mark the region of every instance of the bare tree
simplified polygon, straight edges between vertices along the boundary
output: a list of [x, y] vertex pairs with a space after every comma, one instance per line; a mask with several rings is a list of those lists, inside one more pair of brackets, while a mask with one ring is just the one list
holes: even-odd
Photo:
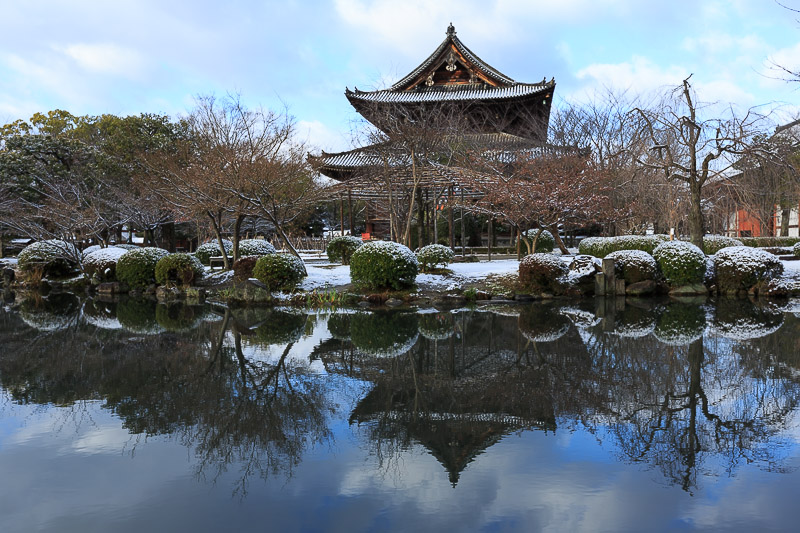
[[649, 149], [640, 152], [636, 159], [641, 167], [660, 172], [666, 179], [681, 182], [688, 188], [690, 209], [688, 223], [692, 243], [702, 248], [704, 230], [703, 199], [703, 188], [711, 180], [720, 178], [729, 172], [736, 160], [744, 154], [752, 142], [754, 135], [760, 133], [764, 117], [751, 110], [741, 117], [737, 116], [731, 108], [724, 117], [706, 118], [702, 115], [709, 110], [708, 104], [699, 103], [690, 82], [691, 76], [682, 81], [681, 85], [670, 91], [657, 106], [649, 108], [638, 107], [632, 112], [639, 120], [638, 132], [649, 145]]

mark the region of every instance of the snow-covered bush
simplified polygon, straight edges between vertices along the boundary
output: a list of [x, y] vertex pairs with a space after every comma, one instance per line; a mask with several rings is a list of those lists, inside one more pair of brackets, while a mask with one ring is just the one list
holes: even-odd
[[743, 246], [741, 241], [728, 236], [716, 235], [705, 235], [703, 238], [703, 246], [705, 254], [709, 256], [716, 254], [719, 250], [730, 247], [737, 246]]
[[114, 247], [102, 248], [98, 248], [88, 253], [84, 252], [83, 267], [84, 273], [91, 278], [95, 277], [101, 281], [112, 281], [116, 279], [116, 269], [117, 263], [121, 256], [128, 252], [123, 249]]
[[525, 235], [530, 242], [532, 244], [538, 233], [541, 232], [538, 237], [535, 248], [534, 253], [547, 253], [552, 252], [555, 246], [555, 240], [551, 232], [547, 230], [542, 230], [538, 228], [526, 230]]
[[717, 287], [722, 292], [744, 290], [748, 290], [759, 282], [765, 281], [781, 275], [783, 271], [783, 265], [777, 257], [770, 253], [762, 250], [741, 246], [725, 248], [716, 253], [714, 257], [714, 263]]
[[590, 237], [582, 240], [579, 244], [579, 253], [604, 258], [611, 253], [622, 250], [640, 250], [652, 255], [655, 248], [669, 239], [667, 235], [626, 235], [614, 237]]
[[81, 255], [72, 244], [62, 240], [52, 239], [33, 243], [25, 247], [18, 255], [18, 268], [24, 272], [40, 271], [45, 276], [64, 277], [77, 269], [77, 260]]
[[690, 243], [682, 241], [666, 241], [654, 249], [653, 256], [669, 284], [679, 286], [703, 283], [706, 268], [706, 258], [703, 252], [696, 246]]
[[239, 242], [239, 257], [266, 255], [276, 253], [277, 251], [273, 245], [265, 240], [259, 239], [244, 239]]
[[302, 260], [292, 254], [286, 253], [276, 253], [259, 257], [253, 269], [253, 276], [267, 286], [270, 291], [284, 290], [287, 291], [294, 289], [306, 274]]
[[98, 250], [104, 249], [102, 246], [98, 245], [91, 245], [86, 248], [82, 251], [82, 255], [84, 258], [88, 255]]
[[[213, 240], [200, 245], [194, 253], [203, 265], [210, 266], [210, 258], [223, 255], [223, 251], [221, 250], [217, 241]], [[233, 244], [230, 240], [224, 239], [222, 241], [224, 248], [224, 253], [226, 256], [230, 256], [232, 252]]]
[[364, 244], [360, 238], [353, 236], [337, 236], [330, 240], [326, 248], [328, 259], [332, 262], [340, 262], [344, 265], [350, 264], [350, 259], [355, 251]]
[[800, 237], [780, 236], [776, 236], [772, 237], [740, 237], [739, 239], [743, 244], [744, 246], [753, 247], [791, 247], [800, 241]]
[[234, 274], [234, 278], [241, 281], [245, 281], [253, 276], [253, 270], [257, 261], [260, 256], [258, 255], [242, 256], [233, 263], [232, 267]]
[[795, 243], [792, 248], [794, 256], [796, 257], [800, 257], [800, 242], [796, 243]]
[[297, 341], [304, 335], [307, 320], [307, 316], [303, 313], [292, 310], [288, 311], [273, 309], [269, 313], [263, 322], [255, 331], [255, 337], [258, 342], [271, 345], [280, 344], [286, 344]]
[[519, 269], [519, 278], [522, 283], [534, 289], [555, 289], [559, 283], [558, 279], [570, 272], [565, 263], [559, 258], [550, 254], [541, 253], [528, 255], [520, 262]]
[[188, 286], [203, 276], [203, 266], [195, 256], [183, 253], [176, 253], [167, 255], [158, 261], [155, 268], [155, 280], [160, 285], [164, 285], [170, 282], [177, 282], [183, 285]]
[[619, 250], [606, 255], [606, 259], [613, 259], [617, 276], [623, 278], [627, 284], [631, 284], [647, 280], [655, 280], [658, 274], [658, 267], [655, 260], [649, 253], [639, 250]]
[[355, 251], [351, 257], [350, 268], [351, 280], [355, 283], [370, 289], [391, 288], [396, 290], [413, 285], [419, 270], [419, 266], [416, 255], [407, 247], [399, 243], [388, 241], [375, 241], [366, 243]]
[[418, 338], [418, 318], [416, 313], [378, 311], [374, 312], [353, 314], [351, 320], [351, 339], [355, 347], [360, 351], [369, 355], [381, 357], [393, 357], [404, 353], [413, 347]]
[[688, 344], [701, 338], [705, 330], [706, 324], [705, 310], [701, 306], [678, 303], [670, 303], [658, 318], [654, 332], [654, 336], [662, 342], [666, 344], [679, 346]]
[[427, 272], [439, 265], [445, 267], [451, 263], [455, 256], [453, 250], [446, 246], [438, 244], [433, 244], [422, 247], [416, 254], [418, 262], [422, 271]]
[[168, 251], [159, 248], [151, 247], [147, 247], [127, 251], [118, 259], [116, 269], [116, 276], [119, 281], [125, 283], [131, 288], [143, 288], [155, 282], [155, 268], [160, 259], [168, 255]]
[[578, 247], [579, 254], [597, 257], [604, 257], [602, 249], [607, 238], [599, 237], [588, 237], [581, 240]]
[[134, 244], [124, 243], [116, 243], [118, 244], [113, 244], [113, 246], [127, 250], [132, 250], [140, 248], [140, 247]]

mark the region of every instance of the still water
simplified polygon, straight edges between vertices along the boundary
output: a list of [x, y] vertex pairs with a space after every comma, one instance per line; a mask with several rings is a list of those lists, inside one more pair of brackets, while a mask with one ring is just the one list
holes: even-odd
[[591, 300], [568, 304], [485, 305], [470, 309], [366, 312], [361, 310], [307, 311], [289, 309], [229, 310], [212, 306], [165, 305], [133, 300], [103, 302], [56, 294], [6, 305], [0, 315], [0, 531], [541, 531], [795, 530], [800, 520], [800, 301], [758, 305], [742, 299], [705, 302]]

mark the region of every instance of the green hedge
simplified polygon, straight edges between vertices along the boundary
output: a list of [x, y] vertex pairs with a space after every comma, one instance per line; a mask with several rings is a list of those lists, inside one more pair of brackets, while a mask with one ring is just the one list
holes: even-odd
[[713, 255], [722, 249], [734, 246], [741, 246], [744, 244], [740, 241], [731, 237], [718, 235], [707, 235], [703, 237], [703, 247], [706, 255]]
[[589, 237], [582, 240], [579, 244], [579, 253], [583, 255], [590, 255], [601, 258], [605, 258], [608, 254], [622, 250], [640, 250], [652, 255], [655, 248], [664, 242], [668, 241], [669, 237], [665, 235], [625, 235], [614, 237]]
[[675, 286], [698, 284], [703, 282], [706, 270], [706, 256], [696, 245], [683, 241], [667, 241], [658, 246], [653, 252], [653, 256], [657, 262], [668, 283]]
[[389, 288], [397, 290], [414, 285], [419, 269], [419, 265], [416, 255], [407, 247], [399, 243], [388, 241], [376, 241], [366, 243], [355, 251], [351, 257], [350, 274], [353, 282], [367, 289], [380, 289]]
[[292, 254], [286, 253], [276, 253], [259, 257], [253, 269], [253, 276], [266, 285], [270, 291], [283, 290], [288, 291], [294, 289], [300, 282], [305, 275], [304, 266], [301, 260]]
[[151, 247], [147, 247], [128, 251], [119, 258], [116, 269], [116, 275], [118, 280], [125, 283], [131, 288], [143, 288], [155, 282], [155, 268], [160, 259], [168, 255], [168, 251], [159, 248]]
[[326, 248], [328, 259], [332, 262], [340, 262], [344, 265], [348, 265], [353, 253], [364, 244], [360, 238], [353, 236], [337, 236], [330, 240]]
[[177, 282], [186, 286], [192, 285], [195, 281], [201, 278], [203, 274], [203, 266], [195, 256], [183, 253], [176, 253], [167, 255], [159, 260], [155, 268], [155, 281], [160, 285], [164, 285], [170, 282]]
[[800, 242], [800, 237], [790, 237], [788, 236], [784, 237], [778, 236], [780, 237], [741, 237], [737, 239], [745, 246], [752, 247], [790, 247]]

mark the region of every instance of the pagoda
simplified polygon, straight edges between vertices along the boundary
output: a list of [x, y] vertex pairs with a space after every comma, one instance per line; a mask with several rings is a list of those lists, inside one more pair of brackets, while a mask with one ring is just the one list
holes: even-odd
[[[518, 82], [489, 65], [462, 43], [451, 22], [447, 29], [445, 38], [427, 59], [388, 89], [367, 91], [345, 89], [345, 95], [356, 111], [379, 130], [388, 133], [398, 123], [418, 122], [431, 117], [459, 117], [461, 133], [481, 140], [482, 145], [505, 150], [545, 150], [550, 111], [555, 85], [554, 79], [533, 83]], [[309, 156], [309, 160], [321, 174], [340, 182], [339, 193], [367, 201], [367, 231], [380, 236], [386, 235], [381, 203], [387, 199], [386, 185], [376, 185], [373, 177], [379, 169], [387, 167], [387, 153], [392, 153], [391, 143], [381, 143], [338, 153], [323, 152], [318, 156]], [[421, 185], [428, 197], [441, 197], [441, 191], [447, 189], [450, 196], [469, 196], [470, 192], [459, 185], [458, 172], [434, 163], [424, 167]], [[409, 182], [407, 158], [399, 148], [388, 164], [394, 170], [397, 183]]]

